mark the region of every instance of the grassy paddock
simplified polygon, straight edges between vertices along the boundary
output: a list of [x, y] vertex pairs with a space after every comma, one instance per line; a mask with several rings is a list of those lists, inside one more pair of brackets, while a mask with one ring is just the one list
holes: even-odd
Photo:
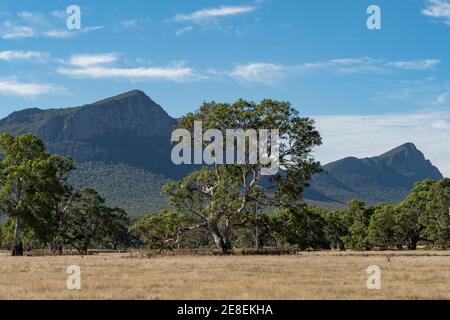
[[[0, 252], [0, 299], [432, 299], [450, 299], [450, 252], [417, 251], [419, 252], [314, 252], [280, 256], [210, 256], [168, 255], [146, 258], [139, 254], [123, 253], [102, 253], [90, 256], [63, 256], [11, 257], [5, 252]], [[66, 268], [70, 265], [79, 265], [82, 273], [82, 289], [77, 292], [66, 289]], [[382, 270], [382, 290], [368, 290], [366, 286], [367, 277], [366, 270], [369, 265], [378, 265]]]

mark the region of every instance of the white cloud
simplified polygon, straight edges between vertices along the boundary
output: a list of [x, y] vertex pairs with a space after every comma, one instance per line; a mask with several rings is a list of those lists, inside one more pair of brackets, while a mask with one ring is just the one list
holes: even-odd
[[180, 36], [193, 30], [194, 28], [192, 26], [188, 26], [188, 27], [183, 28], [176, 31], [175, 34], [176, 36]]
[[428, 4], [426, 8], [422, 10], [422, 13], [426, 16], [432, 17], [437, 19], [441, 19], [443, 20], [445, 24], [450, 25], [450, 4], [448, 1], [444, 0], [427, 0]]
[[101, 30], [105, 28], [104, 26], [92, 26], [90, 27], [86, 27], [82, 29], [82, 32], [87, 33], [96, 31]]
[[22, 20], [28, 23], [37, 24], [41, 24], [46, 23], [46, 22], [42, 15], [38, 13], [24, 11], [17, 14]]
[[106, 28], [100, 25], [98, 26], [89, 26], [84, 28], [78, 32], [64, 29], [65, 23], [61, 22], [57, 23], [60, 27], [56, 28], [52, 21], [45, 19], [50, 16], [59, 19], [69, 16], [63, 11], [53, 11], [45, 15], [33, 12], [24, 11], [17, 13], [17, 19], [5, 21], [0, 28], [0, 37], [4, 39], [15, 39], [36, 37], [41, 36], [41, 37], [65, 39], [73, 37], [81, 33], [88, 33]]
[[323, 138], [323, 145], [316, 150], [316, 158], [324, 164], [347, 156], [366, 157], [379, 155], [406, 142], [412, 142], [419, 148], [432, 163], [438, 167], [444, 175], [450, 177], [450, 150], [447, 146], [450, 139], [450, 111], [424, 111], [413, 113], [374, 115], [342, 115], [312, 116], [316, 121], [317, 127]]
[[61, 94], [65, 94], [68, 92], [62, 87], [51, 84], [33, 83], [25, 83], [19, 82], [13, 79], [0, 79], [0, 94], [5, 95], [10, 95], [28, 97], [32, 97], [41, 95], [46, 94], [53, 94], [57, 93]]
[[[59, 39], [70, 38], [75, 36], [79, 33], [76, 31], [71, 31], [63, 29], [54, 29], [43, 32], [42, 31], [42, 35], [49, 38], [61, 38]], [[104, 26], [89, 26], [91, 27], [86, 27], [82, 29], [81, 30], [82, 33], [88, 33], [104, 29]]]
[[187, 80], [195, 76], [191, 68], [183, 67], [174, 67], [160, 68], [156, 67], [148, 68], [118, 68], [112, 67], [110, 68], [98, 66], [89, 66], [82, 68], [58, 68], [57, 72], [64, 75], [72, 77], [91, 78], [124, 78], [134, 80], [142, 79], [146, 80], [156, 79], [169, 80], [179, 82]]
[[250, 63], [252, 64], [240, 65], [236, 66], [230, 73], [229, 71], [229, 76], [236, 80], [243, 82], [250, 83], [258, 83], [262, 84], [269, 85], [276, 83], [281, 77], [283, 77], [289, 68], [285, 66], [276, 64], [266, 63]]
[[31, 51], [0, 51], [0, 60], [8, 61], [19, 60], [43, 60], [47, 58], [48, 57], [48, 53], [43, 52]]
[[391, 66], [401, 69], [412, 70], [422, 70], [431, 69], [437, 66], [442, 61], [438, 60], [432, 59], [427, 59], [425, 60], [419, 60], [403, 61], [399, 61], [389, 62], [388, 65]]
[[114, 62], [118, 59], [118, 55], [115, 53], [104, 53], [100, 54], [84, 54], [74, 55], [70, 58], [69, 63], [69, 64], [80, 67], [85, 67], [102, 64], [110, 63]]
[[249, 13], [255, 11], [257, 7], [251, 6], [221, 6], [223, 7], [216, 8], [199, 10], [189, 14], [178, 14], [174, 17], [174, 21], [190, 21], [199, 22], [201, 21], [219, 17], [231, 16], [241, 14]]
[[259, 62], [238, 65], [234, 69], [227, 73], [231, 78], [244, 82], [271, 85], [275, 83], [284, 77], [291, 75], [305, 74], [311, 72], [325, 71], [343, 75], [360, 74], [386, 74], [398, 71], [414, 71], [412, 70], [423, 71], [433, 69], [440, 63], [440, 60], [427, 59], [421, 60], [388, 61], [381, 59], [375, 59], [367, 57], [361, 58], [345, 58], [314, 62], [307, 62], [302, 64], [292, 65], [287, 65]]
[[436, 98], [434, 102], [434, 104], [439, 105], [441, 105], [447, 102], [447, 97], [448, 99], [449, 92], [444, 92], [446, 93], [439, 94]]
[[367, 57], [361, 58], [354, 58], [334, 59], [322, 62], [306, 63], [297, 67], [301, 69], [306, 70], [320, 69], [336, 71], [340, 73], [385, 73], [393, 70], [393, 68], [407, 70], [426, 70], [435, 68], [441, 61], [433, 59], [415, 60], [389, 61], [381, 59], [375, 59]]
[[61, 10], [53, 10], [55, 11], [51, 11], [50, 14], [53, 17], [59, 19], [65, 19], [69, 16], [68, 15], [65, 11]]
[[104, 66], [118, 61], [118, 55], [115, 53], [105, 53], [103, 54], [82, 54], [72, 56], [67, 63], [74, 67], [59, 67], [56, 72], [66, 76], [78, 78], [125, 78], [131, 80], [168, 80], [180, 82], [195, 78], [196, 76], [191, 68], [183, 66], [183, 62], [176, 65], [167, 67], [142, 67], [128, 68], [112, 66]]
[[76, 34], [72, 32], [70, 32], [67, 30], [49, 30], [42, 33], [42, 35], [49, 38], [69, 38], [74, 36]]
[[127, 20], [124, 20], [120, 21], [120, 23], [122, 26], [130, 28], [135, 27], [138, 25], [138, 20], [136, 19], [131, 19]]
[[9, 21], [5, 21], [2, 26], [0, 33], [1, 37], [6, 40], [14, 39], [27, 38], [33, 37], [35, 36], [35, 32], [33, 28], [28, 26], [22, 26], [16, 25]]

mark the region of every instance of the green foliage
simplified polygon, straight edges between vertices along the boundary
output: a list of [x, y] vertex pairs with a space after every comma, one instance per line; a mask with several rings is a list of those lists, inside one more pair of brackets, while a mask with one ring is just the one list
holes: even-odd
[[329, 244], [326, 242], [324, 233], [325, 221], [322, 215], [323, 214], [322, 209], [304, 206], [299, 206], [297, 207], [291, 207], [277, 210], [273, 218], [273, 228], [274, 236], [277, 240], [290, 246], [294, 246], [299, 249], [303, 250], [311, 248], [314, 249], [318, 249], [329, 248]]
[[75, 168], [71, 159], [51, 155], [46, 150], [42, 141], [30, 134], [14, 137], [9, 134], [3, 134], [0, 138], [0, 150], [5, 154], [0, 164], [1, 169], [0, 180], [0, 202], [2, 211], [8, 218], [2, 225], [1, 238], [3, 247], [12, 243], [12, 255], [23, 255], [23, 248], [39, 247], [48, 245], [61, 252], [64, 245], [69, 245], [75, 247], [82, 253], [86, 253], [92, 243], [99, 247], [110, 246], [115, 248], [125, 245], [128, 239], [128, 215], [121, 209], [107, 207], [103, 198], [93, 189], [85, 188], [78, 191], [73, 191], [72, 187], [67, 184], [67, 174]]
[[444, 248], [448, 248], [450, 245], [450, 179], [444, 179], [434, 184], [430, 187], [429, 194], [429, 199], [427, 203], [425, 213], [420, 216], [420, 221], [425, 227], [423, 231], [423, 237], [427, 239], [435, 244]]
[[149, 214], [134, 223], [130, 230], [131, 233], [139, 237], [144, 243], [147, 248], [152, 249], [158, 249], [161, 251], [165, 249], [173, 250], [175, 247], [180, 248], [185, 239], [186, 240], [184, 232], [191, 230], [192, 220], [188, 217], [169, 210], [165, 210], [163, 211]]
[[347, 205], [348, 209], [344, 211], [344, 222], [348, 231], [347, 235], [344, 238], [344, 242], [347, 247], [358, 250], [366, 250], [370, 249], [370, 245], [367, 238], [368, 227], [370, 222], [371, 217], [373, 213], [373, 208], [366, 209], [363, 201], [357, 200], [351, 200]]
[[76, 248], [82, 254], [86, 255], [93, 242], [100, 246], [104, 246], [105, 241], [111, 241], [116, 248], [119, 241], [124, 238], [124, 233], [127, 228], [128, 218], [123, 210], [116, 208], [110, 208], [105, 205], [105, 201], [93, 188], [84, 188], [74, 195], [76, 201], [72, 201], [66, 213], [63, 230], [63, 236], [65, 243]]
[[86, 187], [90, 187], [95, 189], [105, 198], [107, 206], [116, 207], [120, 207], [126, 210], [130, 216], [141, 217], [148, 212], [154, 212], [162, 210], [168, 207], [167, 199], [161, 195], [162, 187], [171, 180], [162, 176], [154, 174], [146, 170], [124, 164], [118, 164], [98, 162], [85, 162], [81, 163], [77, 163], [77, 168], [70, 174], [69, 183], [78, 189]]
[[[314, 123], [311, 119], [299, 117], [298, 112], [288, 103], [264, 99], [260, 104], [239, 100], [233, 104], [205, 103], [196, 112], [188, 114], [180, 119], [179, 127], [188, 130], [193, 137], [195, 121], [202, 121], [203, 130], [218, 129], [225, 138], [227, 129], [257, 130], [262, 129], [277, 129], [285, 141], [280, 147], [279, 162], [285, 173], [279, 173], [263, 182], [261, 173], [265, 166], [260, 164], [249, 164], [247, 157], [244, 164], [234, 165], [224, 165], [217, 163], [210, 167], [195, 171], [180, 181], [167, 184], [163, 191], [169, 196], [172, 207], [179, 212], [190, 216], [209, 231], [219, 249], [226, 254], [233, 248], [232, 240], [234, 231], [246, 223], [246, 216], [251, 207], [256, 203], [263, 207], [281, 207], [294, 206], [301, 201], [301, 194], [313, 174], [319, 171], [319, 164], [310, 157], [311, 149], [321, 143], [320, 134], [314, 129]], [[265, 188], [260, 187], [264, 182]]]
[[253, 209], [247, 210], [245, 219], [242, 219], [246, 222], [235, 231], [235, 243], [236, 247], [245, 248], [253, 248], [258, 250], [266, 246], [276, 246], [276, 242], [273, 215], [270, 213], [264, 212], [260, 212], [256, 204]]
[[[12, 248], [12, 244], [14, 239], [15, 225], [15, 219], [11, 217], [1, 222], [0, 223], [0, 249], [11, 250]], [[23, 227], [21, 237], [22, 241], [24, 250], [30, 250], [33, 248], [38, 248], [43, 245], [41, 241], [37, 237], [33, 230], [26, 226]]]
[[395, 247], [399, 248], [405, 245], [410, 249], [416, 249], [419, 242], [424, 242], [442, 247], [448, 247], [450, 243], [450, 186], [449, 179], [444, 179], [438, 182], [431, 180], [426, 180], [416, 184], [410, 195], [400, 204], [393, 206], [382, 206], [376, 209], [371, 221], [369, 228], [369, 239], [375, 246], [384, 247]]
[[344, 241], [348, 233], [348, 226], [346, 225], [345, 212], [341, 211], [333, 211], [322, 209], [320, 213], [324, 221], [324, 234], [325, 240], [329, 243], [332, 248], [336, 248], [340, 250], [345, 250], [345, 246]]
[[382, 205], [375, 208], [374, 213], [371, 218], [368, 230], [368, 241], [374, 246], [385, 249], [392, 248], [392, 247], [401, 248], [403, 239], [399, 236], [397, 221], [399, 217], [399, 210], [398, 206], [390, 205]]
[[9, 217], [15, 219], [15, 230], [13, 250], [13, 255], [23, 255], [22, 229], [29, 228], [41, 242], [46, 243], [50, 241], [55, 231], [56, 226], [54, 217], [55, 201], [60, 195], [66, 192], [65, 176], [73, 167], [71, 160], [51, 155], [46, 152], [43, 142], [31, 134], [14, 137], [7, 133], [0, 136], [0, 150], [5, 154], [0, 164], [1, 170], [0, 179], [1, 183], [0, 196], [0, 203], [5, 214]]
[[436, 182], [432, 180], [424, 180], [424, 181], [417, 183], [409, 195], [399, 206], [399, 213], [396, 222], [399, 236], [406, 244], [409, 249], [416, 249], [417, 245], [419, 241], [428, 241], [423, 231], [426, 227], [423, 220], [422, 216], [426, 214], [427, 204], [430, 200], [430, 192], [431, 188]]

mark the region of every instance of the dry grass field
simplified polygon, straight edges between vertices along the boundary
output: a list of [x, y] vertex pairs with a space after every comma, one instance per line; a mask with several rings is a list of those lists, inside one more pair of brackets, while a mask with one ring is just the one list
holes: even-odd
[[[0, 299], [450, 299], [450, 252], [417, 252], [343, 253], [305, 253], [288, 256], [163, 256], [151, 258], [142, 258], [126, 254], [102, 254], [90, 256], [31, 257], [13, 258], [3, 251], [0, 255]], [[82, 290], [74, 291], [66, 289], [66, 268], [70, 265], [79, 265], [82, 273]], [[382, 270], [382, 290], [368, 290], [366, 286], [367, 275], [366, 270], [369, 265], [378, 265]]]

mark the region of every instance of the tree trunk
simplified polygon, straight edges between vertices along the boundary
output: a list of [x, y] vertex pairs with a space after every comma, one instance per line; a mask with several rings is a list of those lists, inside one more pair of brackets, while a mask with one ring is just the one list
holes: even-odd
[[417, 244], [419, 240], [420, 239], [413, 237], [415, 238], [410, 239], [410, 240], [407, 247], [408, 247], [409, 250], [416, 250], [417, 248]]
[[408, 245], [408, 249], [411, 250], [416, 250], [417, 248], [417, 242], [413, 241], [411, 241]]
[[340, 251], [345, 251], [346, 249], [345, 250], [345, 245], [343, 241], [339, 240], [337, 242], [338, 247]]
[[19, 217], [16, 217], [15, 229], [14, 234], [14, 238], [12, 252], [12, 256], [23, 256], [23, 247], [21, 233], [21, 228], [20, 221]]
[[216, 231], [211, 231], [211, 233], [214, 239], [216, 245], [219, 250], [221, 250], [222, 254], [228, 254], [231, 252], [232, 248], [231, 241], [229, 238], [229, 237], [221, 235], [220, 232]]
[[260, 250], [259, 233], [258, 226], [256, 226], [255, 229], [255, 233], [254, 237], [255, 243], [255, 247], [256, 251], [259, 251]]

